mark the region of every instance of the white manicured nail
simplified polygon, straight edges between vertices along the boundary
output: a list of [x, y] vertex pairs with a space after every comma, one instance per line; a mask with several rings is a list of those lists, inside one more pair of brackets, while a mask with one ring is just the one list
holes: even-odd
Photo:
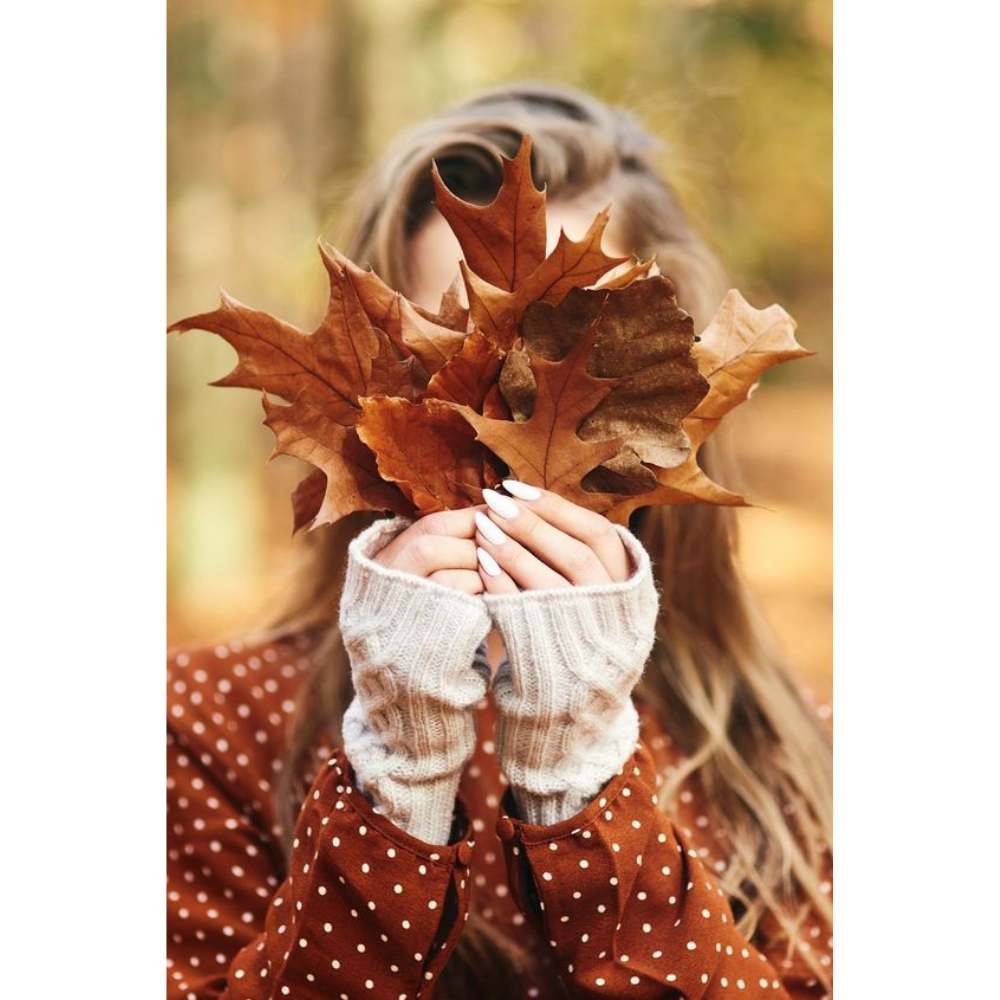
[[528, 501], [537, 500], [541, 495], [541, 491], [537, 488], [531, 485], [512, 479], [503, 480], [503, 485], [508, 492], [520, 499]]
[[475, 520], [480, 533], [489, 541], [495, 545], [500, 545], [507, 541], [507, 535], [492, 521], [487, 516], [478, 510], [475, 514]]
[[493, 557], [486, 551], [482, 548], [477, 546], [476, 550], [479, 563], [487, 574], [494, 577], [500, 575], [501, 569]]
[[483, 489], [483, 498], [491, 510], [500, 516], [505, 518], [512, 519], [518, 515], [518, 508], [512, 499], [490, 489]]

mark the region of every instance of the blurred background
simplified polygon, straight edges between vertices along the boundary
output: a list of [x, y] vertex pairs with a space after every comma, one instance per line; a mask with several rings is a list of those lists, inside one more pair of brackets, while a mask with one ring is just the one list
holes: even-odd
[[[168, 319], [216, 307], [220, 286], [243, 301], [311, 330], [323, 311], [327, 282], [314, 245], [321, 234], [337, 245], [343, 199], [397, 131], [482, 86], [525, 77], [573, 84], [629, 109], [666, 143], [660, 165], [744, 295], [758, 308], [778, 300], [798, 319], [800, 341], [818, 354], [771, 372], [751, 401], [727, 418], [730, 445], [743, 462], [743, 488], [760, 507], [741, 512], [742, 562], [791, 661], [819, 698], [828, 699], [831, 686], [831, 113], [831, 3], [822, 0], [478, 0], [172, 0], [168, 6]], [[168, 338], [168, 508], [169, 638], [172, 645], [214, 641], [261, 625], [280, 605], [296, 560], [288, 495], [307, 467], [285, 457], [267, 464], [273, 438], [262, 425], [259, 394], [206, 386], [233, 367], [233, 350], [211, 334], [194, 332]]]

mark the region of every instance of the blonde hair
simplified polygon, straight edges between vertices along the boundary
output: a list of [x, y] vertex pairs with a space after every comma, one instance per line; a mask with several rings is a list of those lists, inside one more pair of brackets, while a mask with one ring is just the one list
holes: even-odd
[[[648, 508], [634, 515], [632, 526], [653, 557], [662, 598], [656, 646], [636, 695], [652, 707], [669, 736], [686, 753], [684, 764], [665, 777], [658, 801], [668, 812], [683, 781], [696, 781], [725, 836], [732, 858], [718, 880], [731, 899], [740, 930], [750, 938], [766, 916], [791, 953], [796, 949], [822, 982], [830, 982], [798, 930], [809, 908], [832, 923], [830, 901], [819, 885], [832, 834], [832, 757], [829, 739], [785, 667], [739, 575], [735, 561], [736, 515], [728, 508], [696, 506]], [[514, 156], [524, 133], [533, 137], [532, 173], [551, 198], [568, 198], [606, 185], [629, 249], [641, 257], [653, 256], [677, 287], [680, 304], [693, 315], [698, 329], [707, 323], [727, 287], [721, 265], [689, 225], [674, 192], [654, 169], [656, 141], [627, 114], [576, 90], [526, 82], [487, 90], [425, 121], [396, 140], [355, 194], [349, 238], [337, 244], [357, 263], [370, 266], [392, 286], [406, 293], [413, 282], [407, 243], [434, 206], [429, 167], [435, 160], [448, 187], [467, 200], [485, 202], [494, 196], [501, 179], [498, 155]], [[302, 794], [301, 765], [319, 734], [339, 740], [340, 717], [351, 696], [350, 672], [335, 620], [348, 541], [376, 515], [358, 514], [309, 534], [300, 590], [280, 625], [317, 627], [323, 635], [321, 653], [300, 697], [276, 794], [283, 830], [289, 838]], [[446, 969], [446, 995], [510, 995], [524, 956], [517, 944], [474, 915]], [[702, 450], [702, 465], [718, 476], [724, 463], [713, 439]]]

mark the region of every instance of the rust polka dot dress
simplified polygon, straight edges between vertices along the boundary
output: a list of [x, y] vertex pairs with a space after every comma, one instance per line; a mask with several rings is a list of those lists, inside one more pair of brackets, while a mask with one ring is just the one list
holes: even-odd
[[[695, 786], [685, 786], [666, 812], [656, 798], [661, 779], [682, 757], [648, 708], [637, 701], [641, 730], [629, 760], [595, 798], [569, 819], [538, 826], [521, 820], [495, 755], [495, 706], [491, 692], [476, 707], [477, 749], [462, 775], [456, 807], [456, 833], [446, 845], [423, 842], [395, 826], [356, 789], [352, 764], [340, 747], [318, 741], [296, 827], [290, 865], [285, 862], [273, 800], [289, 719], [317, 641], [313, 633], [294, 633], [252, 645], [236, 643], [174, 653], [168, 664], [168, 997], [172, 1000], [260, 1000], [264, 998], [409, 1000], [430, 997], [472, 911], [493, 924], [533, 956], [519, 995], [525, 997], [727, 998], [732, 997], [819, 998], [829, 995], [797, 951], [778, 941], [765, 922], [750, 942], [735, 929], [731, 906], [715, 879], [727, 866], [725, 831], [714, 829]], [[816, 917], [803, 923], [804, 949], [829, 970], [832, 930]]]

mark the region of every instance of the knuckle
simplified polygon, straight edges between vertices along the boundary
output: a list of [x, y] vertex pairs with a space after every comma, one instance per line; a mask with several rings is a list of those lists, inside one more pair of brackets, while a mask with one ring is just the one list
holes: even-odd
[[582, 576], [591, 574], [597, 567], [597, 559], [593, 551], [583, 545], [573, 546], [567, 560], [568, 567], [574, 575]]
[[536, 515], [527, 515], [521, 526], [521, 534], [524, 539], [533, 539], [537, 537], [543, 523]]
[[594, 514], [587, 532], [596, 542], [606, 542], [611, 539], [617, 537], [614, 526], [606, 517], [598, 514]]
[[414, 538], [409, 547], [411, 558], [420, 566], [425, 566], [430, 565], [435, 545], [432, 536], [425, 534], [421, 534]]
[[567, 562], [571, 571], [576, 574], [582, 576], [592, 570], [596, 561], [594, 554], [584, 545], [574, 545], [570, 552]]
[[431, 535], [442, 530], [442, 512], [434, 512], [422, 516], [414, 525], [417, 529], [419, 536]]

